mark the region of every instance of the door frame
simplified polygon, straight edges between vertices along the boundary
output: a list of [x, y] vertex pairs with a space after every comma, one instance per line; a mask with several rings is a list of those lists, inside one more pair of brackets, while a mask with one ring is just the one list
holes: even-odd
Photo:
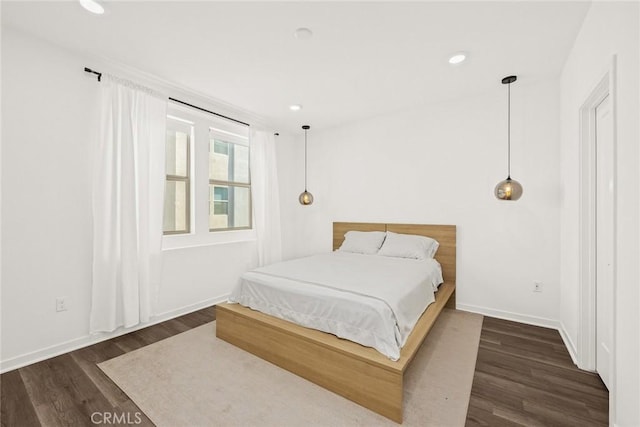
[[[580, 131], [579, 146], [580, 172], [579, 193], [580, 201], [579, 226], [579, 306], [577, 358], [578, 366], [583, 370], [596, 371], [596, 199], [596, 107], [609, 95], [611, 103], [613, 127], [612, 144], [614, 164], [612, 165], [613, 175], [613, 237], [615, 243], [617, 230], [617, 177], [615, 161], [617, 154], [617, 139], [616, 124], [617, 120], [615, 83], [616, 59], [615, 54], [610, 62], [580, 109]], [[611, 394], [615, 388], [616, 378], [615, 362], [616, 344], [616, 316], [615, 316], [617, 280], [616, 274], [617, 258], [616, 248], [614, 242], [613, 253], [613, 267], [612, 300], [610, 330], [612, 353], [609, 364]]]

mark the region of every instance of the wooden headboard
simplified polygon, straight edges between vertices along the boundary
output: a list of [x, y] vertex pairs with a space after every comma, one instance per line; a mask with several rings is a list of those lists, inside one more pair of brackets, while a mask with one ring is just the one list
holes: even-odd
[[420, 235], [430, 237], [438, 241], [440, 245], [435, 257], [442, 267], [444, 282], [456, 282], [456, 225], [407, 224], [364, 223], [333, 222], [333, 250], [338, 249], [344, 240], [344, 236], [347, 231], [388, 231], [403, 234], [409, 234]]

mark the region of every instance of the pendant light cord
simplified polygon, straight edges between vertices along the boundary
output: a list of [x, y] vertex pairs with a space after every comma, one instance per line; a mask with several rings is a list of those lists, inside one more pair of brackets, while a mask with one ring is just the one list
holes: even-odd
[[305, 192], [307, 192], [307, 129], [305, 129], [305, 187]]
[[509, 83], [508, 86], [508, 178], [506, 179], [510, 179], [510, 109], [511, 111], [510, 102], [510, 89], [511, 83]]

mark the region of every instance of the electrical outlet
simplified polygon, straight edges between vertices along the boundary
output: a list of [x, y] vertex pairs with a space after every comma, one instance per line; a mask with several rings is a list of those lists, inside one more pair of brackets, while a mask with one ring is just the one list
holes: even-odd
[[56, 312], [66, 311], [68, 310], [67, 297], [60, 297], [56, 298]]
[[542, 292], [543, 290], [543, 283], [540, 281], [533, 281], [533, 292]]

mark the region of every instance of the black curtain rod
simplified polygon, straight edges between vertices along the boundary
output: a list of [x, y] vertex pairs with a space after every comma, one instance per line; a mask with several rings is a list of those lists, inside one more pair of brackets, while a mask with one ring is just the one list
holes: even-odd
[[[250, 124], [215, 112], [205, 109], [183, 101], [171, 97], [167, 98], [171, 101], [176, 102], [195, 109], [217, 116], [243, 125], [250, 126]], [[87, 67], [83, 67], [85, 72], [97, 75], [97, 79], [99, 82], [101, 81], [102, 73], [91, 69]]]
[[169, 100], [174, 102], [179, 103], [192, 108], [211, 114], [231, 121], [248, 126], [250, 126], [250, 124], [218, 113], [208, 110], [180, 100], [170, 97], [169, 96]]
[[99, 82], [101, 81], [102, 73], [98, 72], [86, 67], [84, 67], [84, 70], [85, 72], [97, 75], [97, 79]]

